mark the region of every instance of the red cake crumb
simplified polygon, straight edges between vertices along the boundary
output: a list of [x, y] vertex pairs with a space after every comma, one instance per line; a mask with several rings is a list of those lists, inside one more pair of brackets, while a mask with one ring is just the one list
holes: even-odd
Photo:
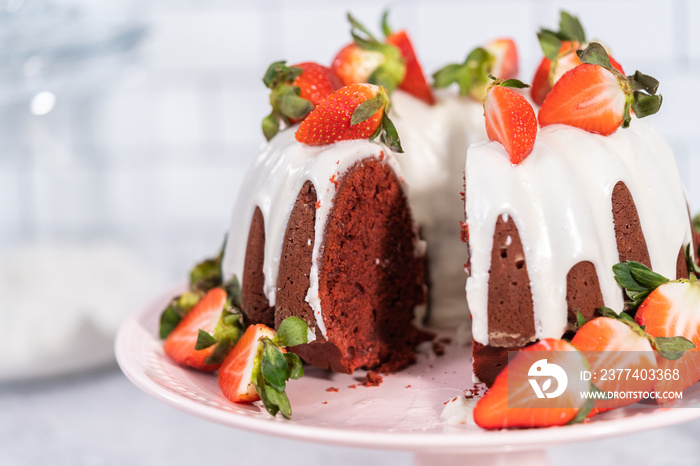
[[411, 386], [410, 384], [405, 387], [407, 389], [411, 388], [412, 384]]
[[441, 342], [437, 341], [433, 341], [432, 343], [432, 347], [435, 354], [439, 356], [444, 355], [445, 351], [444, 345]]
[[353, 385], [349, 385], [348, 388], [355, 389], [357, 388], [357, 385], [355, 384], [351, 384]]
[[325, 391], [330, 392], [338, 392], [339, 390], [338, 388], [334, 387], [330, 387]]
[[369, 387], [378, 386], [382, 383], [383, 379], [381, 375], [374, 371], [368, 371], [366, 375], [366, 380], [364, 384], [365, 386]]
[[316, 209], [319, 209], [321, 206], [321, 202], [320, 200], [316, 202], [315, 205]]
[[328, 402], [327, 401], [323, 401], [322, 404], [326, 405]]

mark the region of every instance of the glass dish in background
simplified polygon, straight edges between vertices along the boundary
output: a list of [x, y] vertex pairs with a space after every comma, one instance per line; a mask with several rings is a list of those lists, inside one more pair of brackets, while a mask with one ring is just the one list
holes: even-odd
[[138, 46], [147, 31], [136, 2], [100, 1], [8, 0], [0, 4], [0, 381], [48, 376], [95, 367], [113, 361], [113, 336], [121, 320], [165, 283], [160, 272], [151, 267], [147, 256], [150, 245], [132, 231], [138, 222], [129, 216], [128, 203], [124, 215], [112, 215], [120, 193], [129, 191], [132, 180], [126, 175], [117, 187], [108, 175], [114, 155], [94, 150], [92, 125], [100, 118], [98, 103], [110, 85], [128, 73], [138, 72]]

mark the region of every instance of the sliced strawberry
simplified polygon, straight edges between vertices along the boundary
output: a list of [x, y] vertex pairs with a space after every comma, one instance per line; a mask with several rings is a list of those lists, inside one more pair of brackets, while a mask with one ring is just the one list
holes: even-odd
[[567, 424], [575, 419], [586, 403], [579, 393], [588, 389], [588, 385], [576, 378], [568, 377], [567, 389], [559, 397], [543, 399], [538, 398], [527, 376], [540, 360], [543, 351], [548, 353], [545, 363], [554, 364], [566, 369], [566, 373], [577, 374], [587, 369], [585, 358], [569, 343], [563, 340], [544, 339], [524, 349], [511, 360], [508, 365], [497, 377], [493, 385], [477, 404], [473, 413], [476, 424], [485, 429], [494, 429], [555, 426]]
[[640, 118], [656, 113], [660, 108], [662, 100], [661, 96], [656, 94], [658, 87], [658, 81], [637, 71], [633, 76], [625, 77], [611, 65], [604, 48], [599, 43], [592, 43], [581, 54], [581, 59], [584, 63], [567, 72], [554, 86], [542, 105], [538, 115], [539, 122], [542, 127], [553, 124], [565, 124], [603, 135], [610, 135], [621, 126], [625, 128], [629, 126], [631, 119], [630, 110], [634, 110], [635, 115]]
[[340, 89], [329, 96], [314, 109], [300, 125], [296, 133], [297, 141], [310, 145], [324, 145], [344, 140], [373, 138], [380, 134], [382, 141], [395, 151], [401, 152], [401, 148], [395, 128], [387, 116], [389, 101], [388, 94], [384, 88], [369, 84], [362, 83], [349, 85]]
[[700, 283], [686, 281], [682, 282], [670, 282], [659, 286], [653, 291], [649, 295], [639, 307], [634, 319], [641, 325], [645, 326], [647, 332], [656, 337], [668, 337], [683, 336], [692, 342], [696, 347], [700, 346]]
[[290, 418], [292, 413], [290, 403], [285, 391], [287, 380], [297, 379], [304, 375], [301, 361], [297, 355], [286, 351], [286, 347], [307, 343], [310, 332], [307, 323], [298, 317], [289, 317], [281, 322], [277, 332], [261, 324], [250, 326], [223, 362], [219, 372], [219, 384], [225, 397], [233, 402], [249, 402], [261, 400], [269, 413], [274, 416], [280, 411], [285, 418]]
[[405, 76], [399, 87], [401, 89], [430, 105], [436, 103], [430, 87], [428, 84], [411, 42], [406, 32], [401, 30], [387, 36], [386, 41], [399, 49], [405, 60], [406, 66], [406, 71]]
[[605, 392], [617, 392], [636, 393], [636, 396], [606, 400], [596, 400], [591, 415], [619, 407], [630, 405], [643, 398], [642, 394], [650, 392], [655, 384], [651, 378], [620, 376], [622, 377], [607, 377], [608, 372], [620, 369], [624, 370], [623, 374], [634, 373], [643, 370], [648, 372], [657, 368], [656, 358], [651, 344], [644, 331], [633, 323], [629, 324], [617, 319], [608, 317], [598, 317], [580, 327], [571, 342], [577, 349], [583, 352], [590, 365], [590, 372], [598, 376], [592, 381], [599, 389]]
[[199, 370], [208, 372], [215, 371], [220, 365], [223, 358], [239, 336], [239, 328], [240, 316], [226, 310], [227, 294], [222, 288], [214, 288], [205, 295], [182, 319], [164, 341], [164, 350], [167, 355], [179, 364], [189, 366]]
[[370, 31], [348, 13], [348, 20], [352, 27], [351, 33], [355, 42], [347, 45], [340, 50], [332, 62], [331, 68], [345, 86], [356, 83], [369, 83], [385, 87], [389, 92], [393, 92], [404, 79], [406, 72], [406, 61], [398, 47], [389, 43], [382, 43], [373, 36]]
[[506, 81], [500, 85], [496, 84], [491, 87], [484, 102], [485, 121], [487, 133], [490, 140], [497, 141], [502, 144], [509, 156], [511, 163], [515, 164], [519, 163], [530, 154], [534, 146], [537, 130], [537, 122], [534, 111], [526, 99], [514, 91], [502, 85], [510, 82]]
[[541, 107], [538, 116], [539, 123], [543, 127], [552, 124], [564, 124], [577, 127], [587, 131], [607, 135], [612, 134], [622, 125], [626, 101], [626, 94], [621, 85], [618, 77], [601, 66], [589, 64], [583, 64], [566, 73], [557, 83], [547, 97]]
[[[558, 32], [541, 28], [537, 35], [543, 52], [545, 56], [537, 69], [533, 82], [531, 93], [534, 102], [538, 105], [542, 105], [547, 94], [551, 91], [552, 87], [564, 74], [582, 63], [576, 53], [587, 45], [585, 32], [578, 18], [562, 10], [561, 12]], [[623, 68], [610, 56], [610, 62], [615, 69], [624, 74]]]
[[255, 384], [254, 370], [256, 366], [256, 358], [262, 355], [262, 347], [259, 341], [265, 337], [271, 339], [275, 337], [275, 331], [262, 324], [249, 326], [234, 348], [229, 353], [220, 367], [218, 376], [220, 387], [225, 397], [233, 402], [252, 402], [260, 399]]
[[469, 95], [480, 101], [484, 99], [490, 82], [489, 76], [492, 75], [503, 80], [511, 79], [518, 72], [518, 60], [517, 49], [513, 40], [506, 38], [500, 38], [489, 43], [482, 47], [478, 47], [470, 52], [464, 62], [460, 64], [449, 64], [433, 74], [433, 88], [443, 88], [455, 83], [459, 85], [460, 95]]
[[[677, 371], [678, 377], [671, 377], [671, 381], [665, 378], [658, 380], [654, 388], [658, 392], [681, 391], [700, 380], [700, 284], [695, 279], [692, 283], [687, 281], [666, 283], [659, 286], [645, 299], [639, 307], [635, 316], [636, 322], [645, 327], [646, 331], [658, 339], [681, 336], [691, 341], [696, 346], [693, 350], [685, 353], [680, 359], [672, 360], [659, 358], [659, 368], [665, 371]], [[657, 400], [662, 404], [674, 400], [657, 396]]]

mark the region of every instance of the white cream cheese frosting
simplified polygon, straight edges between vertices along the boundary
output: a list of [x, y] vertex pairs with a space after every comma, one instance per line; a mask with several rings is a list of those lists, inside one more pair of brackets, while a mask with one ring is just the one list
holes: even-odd
[[473, 339], [479, 343], [488, 344], [488, 281], [495, 226], [498, 215], [508, 215], [514, 220], [520, 235], [531, 285], [537, 339], [549, 337], [560, 338], [567, 326], [566, 277], [569, 270], [580, 261], [590, 261], [595, 267], [605, 305], [620, 313], [623, 307], [622, 294], [614, 279], [611, 267], [619, 261], [610, 199], [614, 186], [620, 181], [624, 182], [634, 199], [649, 252], [652, 268], [663, 275], [675, 278], [679, 246], [693, 243], [685, 192], [671, 149], [653, 125], [642, 120], [633, 119], [631, 128], [619, 130], [609, 136], [596, 135], [570, 126], [552, 125], [539, 131], [532, 153], [518, 165], [512, 165], [502, 146], [496, 142], [482, 142], [469, 148], [466, 163], [466, 211], [469, 239], [471, 275], [467, 278], [466, 293], [472, 318]]

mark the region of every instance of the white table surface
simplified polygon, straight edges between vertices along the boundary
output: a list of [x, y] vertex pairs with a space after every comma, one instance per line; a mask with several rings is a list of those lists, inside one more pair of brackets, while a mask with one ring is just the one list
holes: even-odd
[[[305, 465], [412, 465], [412, 454], [404, 452], [374, 451], [313, 444], [274, 438], [237, 430], [201, 420], [164, 405], [134, 387], [114, 364], [109, 367], [83, 374], [44, 380], [0, 384], [0, 466], [27, 465], [77, 466], [88, 465], [154, 465], [275, 464], [272, 456], [269, 461], [264, 456], [271, 453], [271, 444], [284, 466]], [[548, 452], [552, 465], [618, 466], [630, 464], [641, 465], [700, 465], [700, 420], [673, 427], [626, 436], [553, 448]]]

